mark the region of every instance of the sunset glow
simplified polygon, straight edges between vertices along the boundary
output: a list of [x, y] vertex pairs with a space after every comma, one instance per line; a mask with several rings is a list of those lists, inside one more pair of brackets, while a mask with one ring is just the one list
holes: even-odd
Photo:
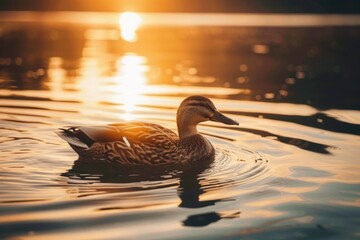
[[129, 42], [134, 42], [137, 40], [137, 36], [136, 32], [140, 26], [142, 22], [142, 19], [140, 15], [136, 13], [132, 12], [125, 12], [120, 15], [119, 22], [121, 34], [122, 39]]
[[360, 0], [338, 1], [309, 0], [299, 1], [221, 1], [108, 0], [104, 1], [85, 0], [61, 1], [29, 0], [25, 1], [3, 0], [0, 8], [0, 239], [46, 240], [51, 239], [260, 239], [355, 239], [359, 238], [360, 176], [360, 112], [360, 67], [360, 10], [353, 7]]

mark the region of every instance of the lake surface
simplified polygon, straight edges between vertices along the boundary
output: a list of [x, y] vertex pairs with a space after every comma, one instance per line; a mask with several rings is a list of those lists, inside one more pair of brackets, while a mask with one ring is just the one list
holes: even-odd
[[[127, 41], [117, 26], [55, 23], [23, 23], [8, 21], [0, 24], [0, 238], [5, 239], [235, 239], [360, 239], [360, 121], [359, 68], [360, 32], [357, 26], [333, 27], [300, 27], [188, 26], [151, 26], [140, 28], [135, 39]], [[160, 124], [176, 131], [175, 114], [179, 104], [187, 95], [206, 95], [213, 100], [217, 108], [239, 122], [239, 126], [229, 126], [208, 122], [198, 128], [216, 147], [216, 158], [212, 163], [190, 166], [186, 169], [114, 169], [114, 167], [83, 164], [77, 161], [77, 156], [66, 143], [53, 132], [62, 126], [98, 125], [135, 120]]]

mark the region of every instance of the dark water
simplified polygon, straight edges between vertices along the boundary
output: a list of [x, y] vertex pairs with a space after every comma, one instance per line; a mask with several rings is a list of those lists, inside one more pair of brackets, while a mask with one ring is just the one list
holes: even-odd
[[[359, 146], [360, 142], [359, 83], [359, 53], [360, 35], [358, 27], [267, 28], [263, 27], [146, 27], [139, 29], [136, 43], [122, 40], [117, 27], [68, 24], [43, 24], [2, 22], [0, 28], [0, 230], [0, 238], [21, 239], [130, 239], [240, 239], [352, 239], [359, 238], [360, 210]], [[241, 123], [237, 128], [211, 123], [202, 124], [199, 129], [217, 148], [214, 162], [180, 168], [125, 169], [79, 163], [75, 153], [53, 133], [56, 128], [69, 125], [97, 125], [132, 120], [155, 122], [176, 131], [175, 116], [176, 108], [184, 97], [193, 94], [207, 95], [213, 99], [216, 107]]]

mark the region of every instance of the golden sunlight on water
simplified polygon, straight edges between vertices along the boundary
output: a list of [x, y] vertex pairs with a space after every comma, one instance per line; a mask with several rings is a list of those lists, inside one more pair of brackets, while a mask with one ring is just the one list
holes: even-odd
[[120, 15], [119, 19], [119, 23], [121, 32], [121, 37], [126, 41], [131, 42], [135, 42], [137, 39], [136, 31], [140, 26], [142, 22], [142, 19], [140, 15], [136, 13], [132, 12], [125, 12]]
[[117, 64], [117, 76], [116, 78], [118, 85], [115, 86], [115, 91], [120, 93], [119, 99], [124, 105], [124, 109], [125, 115], [122, 117], [126, 120], [132, 120], [135, 118], [133, 114], [136, 104], [138, 104], [140, 99], [141, 93], [143, 93], [147, 82], [146, 73], [148, 70], [148, 66], [145, 65], [146, 61], [146, 58], [135, 54], [128, 54], [118, 59]]
[[99, 79], [101, 78], [102, 62], [101, 57], [93, 57], [97, 56], [97, 52], [93, 52], [101, 50], [101, 44], [100, 46], [94, 41], [88, 41], [86, 45], [87, 45], [83, 50], [83, 56], [80, 63], [81, 68], [80, 69], [80, 76], [76, 84], [76, 87], [80, 94], [83, 105], [82, 110], [87, 112], [99, 102], [101, 97], [100, 86]]
[[64, 80], [66, 76], [66, 72], [62, 67], [63, 63], [63, 59], [59, 57], [52, 57], [49, 59], [48, 72], [47, 70], [48, 75], [49, 83], [48, 82], [49, 89], [52, 93], [54, 96], [58, 96], [62, 94], [63, 92], [63, 80]]

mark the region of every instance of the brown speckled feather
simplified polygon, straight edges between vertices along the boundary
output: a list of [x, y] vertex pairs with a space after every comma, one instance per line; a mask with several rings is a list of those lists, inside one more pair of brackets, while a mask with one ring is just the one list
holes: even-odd
[[[201, 159], [213, 155], [214, 149], [208, 140], [199, 134], [185, 138], [180, 141], [177, 135], [171, 130], [156, 124], [137, 122], [115, 124], [109, 125], [112, 131], [118, 134], [118, 141], [103, 141], [99, 142], [94, 139], [94, 143], [87, 148], [79, 147], [73, 144], [68, 141], [72, 148], [83, 158], [94, 161], [96, 160], [114, 162], [122, 164], [147, 164], [151, 165], [158, 164], [178, 163]], [[84, 128], [79, 127], [75, 129], [75, 133], [82, 130], [90, 136], [95, 137], [94, 133], [99, 134], [103, 131], [106, 135], [107, 128], [88, 127]], [[108, 139], [115, 139], [117, 136], [112, 136]], [[59, 132], [58, 135], [67, 140]], [[106, 139], [106, 136], [101, 136], [102, 140]]]

